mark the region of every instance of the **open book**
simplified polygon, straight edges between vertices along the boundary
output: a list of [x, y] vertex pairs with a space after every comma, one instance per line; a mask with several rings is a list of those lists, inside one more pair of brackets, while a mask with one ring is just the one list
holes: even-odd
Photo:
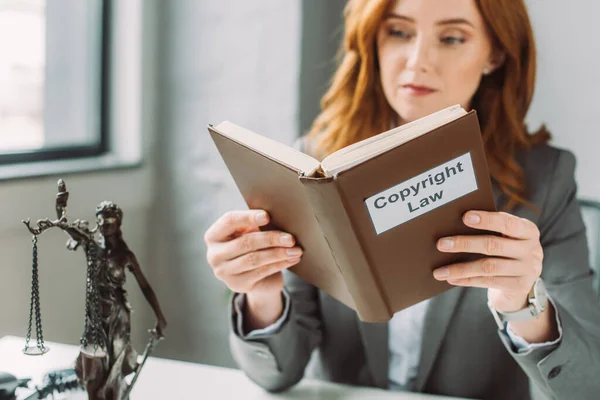
[[467, 112], [459, 106], [454, 106], [348, 146], [331, 154], [320, 162], [312, 157], [293, 148], [226, 121], [207, 128], [250, 209], [265, 209], [271, 215], [271, 224], [264, 229], [279, 229], [293, 234], [304, 251], [302, 261], [289, 270], [357, 311], [361, 320], [369, 322], [386, 322], [398, 311], [449, 289], [451, 285], [433, 279], [432, 271], [437, 267], [461, 260], [465, 256], [439, 252], [434, 245], [441, 236], [478, 233], [463, 224], [461, 218], [464, 212], [473, 209], [492, 211], [496, 209], [477, 117], [475, 111]]

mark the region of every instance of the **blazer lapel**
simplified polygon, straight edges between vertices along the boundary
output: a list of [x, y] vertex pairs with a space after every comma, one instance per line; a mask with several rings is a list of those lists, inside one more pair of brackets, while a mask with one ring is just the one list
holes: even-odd
[[357, 318], [359, 328], [365, 351], [366, 360], [372, 375], [374, 385], [380, 388], [388, 389], [388, 374], [389, 352], [388, 339], [389, 331], [387, 323], [366, 323], [361, 321]]
[[[455, 287], [433, 298], [429, 304], [424, 323], [422, 347], [418, 372], [415, 387], [415, 391], [421, 391], [431, 370], [446, 331], [463, 293], [466, 288], [460, 287]], [[389, 363], [389, 328], [388, 323], [365, 323], [357, 319], [364, 347], [367, 364], [371, 372], [374, 385], [381, 388], [387, 389], [388, 385]]]
[[420, 361], [414, 390], [421, 393], [435, 360], [448, 327], [457, 306], [466, 288], [462, 287], [455, 287], [431, 299], [425, 318], [423, 330], [423, 337], [421, 349]]

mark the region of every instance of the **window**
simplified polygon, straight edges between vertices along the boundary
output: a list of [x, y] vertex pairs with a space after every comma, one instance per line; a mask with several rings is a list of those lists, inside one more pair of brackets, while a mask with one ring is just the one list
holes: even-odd
[[140, 60], [142, 44], [141, 28], [142, 4], [139, 0], [130, 1], [92, 0], [0, 0], [0, 179], [57, 174], [139, 165], [141, 158], [141, 67]]
[[106, 149], [106, 137], [103, 132], [102, 115], [103, 81], [103, 30], [104, 2], [100, 0], [0, 0], [0, 90], [0, 164], [79, 157], [100, 154]]

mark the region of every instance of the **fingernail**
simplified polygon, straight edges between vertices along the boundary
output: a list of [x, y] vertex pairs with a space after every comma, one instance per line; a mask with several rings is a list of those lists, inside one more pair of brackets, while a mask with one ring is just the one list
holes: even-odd
[[295, 248], [290, 248], [286, 250], [286, 253], [291, 256], [300, 256], [298, 255], [302, 254], [302, 250], [300, 248], [294, 247]]
[[292, 236], [288, 234], [282, 234], [280, 237], [280, 243], [284, 245], [291, 245], [293, 242]]
[[468, 213], [465, 219], [467, 223], [472, 224], [478, 224], [481, 220], [480, 216], [478, 214], [474, 213]]
[[448, 277], [449, 275], [449, 271], [447, 267], [442, 267], [435, 270], [434, 271], [434, 277], [437, 279], [444, 279]]
[[293, 257], [295, 258], [290, 258], [289, 257], [288, 262], [292, 263], [296, 263], [300, 261], [300, 257]]
[[446, 239], [441, 239], [439, 242], [439, 247], [442, 249], [452, 249], [454, 246], [454, 240], [450, 238], [444, 238]]
[[267, 223], [267, 215], [265, 212], [261, 212], [257, 214], [256, 215], [255, 217], [258, 224], [263, 225]]

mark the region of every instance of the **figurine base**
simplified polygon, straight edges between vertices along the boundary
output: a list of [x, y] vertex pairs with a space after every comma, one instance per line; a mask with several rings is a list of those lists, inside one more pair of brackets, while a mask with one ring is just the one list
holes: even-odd
[[23, 349], [23, 352], [25, 355], [36, 356], [42, 355], [50, 351], [50, 348], [45, 346], [41, 349], [39, 347], [35, 346], [28, 346]]
[[102, 347], [98, 346], [90, 345], [86, 345], [88, 346], [81, 346], [80, 348], [80, 352], [91, 358], [102, 358], [106, 357], [106, 353], [105, 351]]

